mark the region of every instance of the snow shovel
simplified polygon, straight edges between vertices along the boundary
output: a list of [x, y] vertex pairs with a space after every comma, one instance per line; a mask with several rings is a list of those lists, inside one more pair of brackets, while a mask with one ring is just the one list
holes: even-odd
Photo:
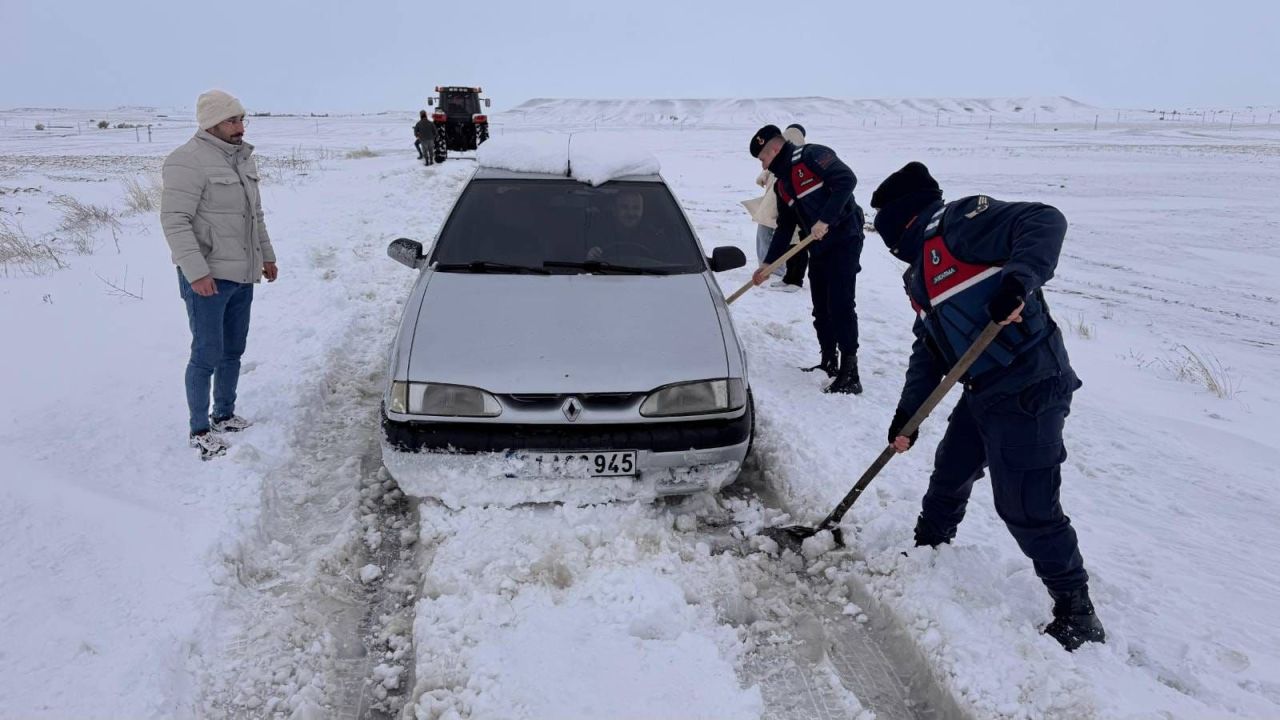
[[[772, 275], [775, 270], [783, 265], [795, 255], [804, 249], [815, 240], [814, 236], [811, 234], [798, 242], [780, 257], [772, 263], [766, 265], [767, 274]], [[726, 304], [730, 304], [749, 290], [754, 286], [753, 281], [749, 281], [731, 295], [726, 300]]]
[[[896, 452], [890, 443], [882, 452], [830, 514], [825, 517], [816, 527], [799, 526], [771, 527], [762, 530], [762, 534], [772, 539], [784, 549], [789, 549], [799, 554], [805, 540], [825, 530], [831, 530], [837, 545], [844, 546], [842, 534], [838, 524], [843, 517], [878, 473], [884, 468]], [[1003, 327], [991, 321], [966, 352], [944, 378], [898, 434], [907, 437], [913, 434], [959, 379], [985, 350]]]

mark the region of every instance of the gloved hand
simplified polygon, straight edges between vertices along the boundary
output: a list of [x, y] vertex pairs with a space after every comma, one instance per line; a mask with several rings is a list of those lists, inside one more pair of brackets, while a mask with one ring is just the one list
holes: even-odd
[[[1025, 303], [1025, 290], [1020, 282], [1011, 275], [1005, 275], [1002, 279], [999, 287], [987, 304], [987, 311], [992, 321], [998, 323], [1005, 323]], [[1013, 322], [1021, 322], [1020, 316]]]
[[[889, 444], [893, 444], [896, 438], [900, 436], [902, 430], [910, 419], [909, 415], [899, 408], [895, 413], [888, 430], [888, 440]], [[919, 433], [918, 428], [908, 437], [913, 446], [918, 439]]]

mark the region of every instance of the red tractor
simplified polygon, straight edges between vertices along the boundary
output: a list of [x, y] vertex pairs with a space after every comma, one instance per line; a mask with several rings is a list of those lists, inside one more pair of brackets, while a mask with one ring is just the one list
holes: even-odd
[[482, 89], [478, 87], [450, 86], [437, 86], [438, 98], [428, 98], [428, 105], [435, 107], [431, 116], [435, 129], [434, 149], [436, 162], [444, 162], [449, 150], [460, 151], [474, 150], [489, 138], [488, 117], [481, 110], [481, 100], [486, 108], [490, 106], [490, 99], [480, 97]]

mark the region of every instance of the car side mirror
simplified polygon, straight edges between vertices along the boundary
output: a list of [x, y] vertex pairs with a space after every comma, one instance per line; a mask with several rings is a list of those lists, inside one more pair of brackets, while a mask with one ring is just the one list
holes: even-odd
[[388, 256], [406, 266], [415, 269], [420, 268], [424, 257], [423, 245], [417, 241], [406, 238], [398, 238], [390, 243], [387, 250]]
[[484, 99], [485, 107], [490, 107], [491, 105], [491, 101], [488, 97]]
[[434, 106], [434, 104], [435, 98], [428, 98], [428, 106]]
[[709, 262], [710, 267], [713, 272], [720, 272], [740, 268], [745, 266], [747, 261], [745, 255], [741, 249], [731, 246], [722, 246], [714, 249]]

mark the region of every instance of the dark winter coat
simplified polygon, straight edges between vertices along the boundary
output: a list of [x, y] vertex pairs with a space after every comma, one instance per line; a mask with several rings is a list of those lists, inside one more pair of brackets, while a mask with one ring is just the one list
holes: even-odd
[[963, 378], [971, 404], [978, 409], [1048, 378], [1063, 376], [1078, 385], [1059, 329], [1051, 317], [1040, 288], [1053, 277], [1067, 228], [1066, 218], [1056, 209], [1045, 204], [1003, 202], [975, 195], [945, 205], [939, 201], [920, 213], [904, 235], [901, 246], [918, 248], [904, 278], [905, 289], [917, 314], [912, 351], [899, 409], [908, 416], [915, 412], [990, 320], [985, 307], [1006, 275], [1014, 277], [1024, 289], [1023, 322], [1008, 324]]
[[417, 139], [424, 142], [434, 142], [435, 125], [430, 119], [423, 119], [414, 125], [414, 134]]
[[809, 245], [811, 255], [817, 259], [838, 243], [861, 242], [863, 238], [863, 212], [854, 199], [853, 193], [857, 180], [855, 174], [829, 147], [810, 143], [799, 148], [787, 141], [768, 168], [777, 178], [773, 188], [778, 200], [778, 217], [766, 263], [776, 260], [786, 252], [797, 227], [801, 227], [803, 236], [807, 236], [816, 222], [825, 222], [830, 228], [824, 239]]

